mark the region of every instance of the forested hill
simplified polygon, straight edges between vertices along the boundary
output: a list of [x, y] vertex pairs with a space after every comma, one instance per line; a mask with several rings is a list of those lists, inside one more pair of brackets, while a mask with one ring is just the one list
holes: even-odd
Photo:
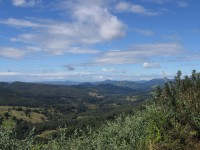
[[[88, 101], [93, 103], [100, 102], [100, 100], [104, 102], [109, 101], [119, 101], [119, 99], [126, 99], [125, 97], [133, 95], [142, 95], [151, 92], [158, 85], [164, 86], [164, 79], [157, 79], [149, 81], [145, 81], [141, 83], [130, 81], [113, 81], [109, 80], [101, 82], [89, 83], [82, 83], [78, 85], [57, 85], [37, 83], [13, 82], [12, 83], [0, 82], [0, 105], [5, 105], [18, 106], [16, 105], [34, 107], [43, 106], [47, 106], [51, 104], [60, 103], [60, 104], [65, 103], [72, 103], [76, 104], [81, 101], [87, 103]], [[144, 98], [135, 98], [138, 100], [144, 100]]]
[[1, 90], [5, 89], [14, 91], [22, 93], [22, 92], [25, 93], [41, 95], [65, 95], [69, 96], [82, 95], [87, 95], [89, 91], [90, 92], [93, 91], [97, 91], [97, 93], [105, 95], [106, 94], [125, 94], [134, 93], [141, 92], [139, 93], [149, 92], [156, 86], [160, 86], [164, 85], [164, 80], [162, 79], [155, 79], [153, 80], [148, 81], [141, 83], [139, 83], [131, 81], [115, 81], [107, 80], [102, 82], [88, 83], [83, 83], [76, 85], [54, 85], [50, 84], [34, 83], [16, 82], [8, 83], [4, 82], [0, 82], [0, 84]]
[[67, 123], [68, 133], [72, 133], [76, 129], [80, 128], [83, 129], [87, 126], [92, 126], [96, 128], [98, 126], [106, 120], [114, 119], [114, 117], [122, 113], [129, 113], [133, 111], [133, 107], [151, 97], [155, 84], [151, 84], [143, 86], [144, 83], [139, 83], [127, 81], [102, 81], [104, 82], [84, 83], [72, 85], [59, 85], [39, 83], [11, 82], [13, 83], [0, 82], [0, 125], [6, 126], [13, 125], [19, 137], [25, 137], [30, 131], [33, 126], [37, 125], [37, 135], [44, 134], [50, 130], [50, 132], [54, 132], [58, 130], [59, 126], [64, 127]]
[[[76, 130], [70, 137], [67, 133], [70, 128], [66, 127], [61, 129], [57, 138], [51, 139], [44, 143], [37, 141], [35, 136], [29, 136], [22, 141], [15, 138], [11, 130], [6, 130], [0, 129], [0, 146], [4, 149], [12, 149], [13, 146], [19, 149], [29, 148], [32, 149], [43, 149], [41, 150], [54, 149], [64, 150], [71, 149], [75, 150], [82, 149], [86, 149], [90, 150], [97, 149], [103, 149], [107, 150], [111, 149], [120, 150], [128, 149], [143, 150], [166, 150], [164, 149], [173, 150], [199, 150], [200, 144], [200, 73], [198, 73], [194, 70], [191, 76], [186, 76], [183, 78], [180, 70], [172, 83], [171, 81], [165, 83], [164, 88], [158, 87], [151, 100], [146, 103], [145, 107], [140, 107], [134, 110], [134, 113], [124, 114], [111, 121], [107, 121], [107, 123], [102, 125], [97, 129], [87, 128], [84, 130]], [[97, 122], [100, 119], [95, 116]], [[93, 120], [90, 125], [95, 122], [93, 117]], [[8, 85], [4, 83], [4, 85]]]
[[108, 80], [96, 82], [84, 82], [68, 81], [53, 81], [43, 82], [39, 82], [42, 84], [59, 85], [76, 85], [93, 86], [103, 84], [110, 84], [123, 87], [128, 87], [134, 89], [142, 88], [147, 87], [151, 87], [156, 85], [161, 86], [163, 86], [165, 81], [164, 79], [154, 79], [150, 80], [146, 80], [132, 81], [128, 81], [126, 80], [122, 81]]

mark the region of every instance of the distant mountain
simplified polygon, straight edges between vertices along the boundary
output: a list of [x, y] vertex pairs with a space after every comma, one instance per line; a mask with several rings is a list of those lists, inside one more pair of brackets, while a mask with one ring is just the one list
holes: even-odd
[[[42, 84], [59, 85], [82, 85], [87, 87], [91, 87], [95, 85], [106, 84], [110, 84], [122, 87], [128, 87], [133, 89], [137, 89], [142, 87], [145, 86], [150, 86], [161, 85], [161, 87], [164, 83], [165, 82], [164, 79], [153, 79], [148, 81], [146, 80], [130, 81], [125, 80], [123, 81], [109, 80], [93, 82], [86, 82], [70, 81], [50, 81], [38, 82], [36, 83]], [[0, 82], [0, 86], [2, 84], [8, 84], [3, 82], [1, 84]]]
[[58, 85], [75, 85], [82, 84], [82, 82], [74, 81], [45, 81], [43, 82], [39, 82], [37, 83], [45, 84]]
[[151, 86], [149, 87], [155, 86], [153, 87], [158, 86], [163, 86], [165, 82], [165, 79], [153, 79], [142, 83], [142, 85], [147, 86]]
[[[127, 88], [127, 91], [130, 91], [130, 89], [133, 89], [135, 93], [139, 91], [139, 93], [145, 91], [147, 92], [151, 90], [157, 86], [161, 86], [162, 87], [164, 85], [165, 81], [164, 79], [151, 79], [153, 80], [145, 81], [147, 80], [133, 81], [125, 81], [127, 80], [121, 81], [109, 80], [94, 82], [85, 82], [67, 81], [60, 81], [44, 82], [39, 84], [41, 84], [61, 86], [61, 85], [64, 86], [74, 87], [75, 89], [78, 88], [84, 90], [91, 90], [92, 88], [95, 89], [102, 86], [100, 85], [103, 85], [106, 90], [109, 86], [110, 88], [110, 93], [113, 93], [114, 88], [112, 88], [111, 89], [111, 85], [117, 86], [115, 87], [117, 89], [120, 87]], [[124, 91], [124, 89], [122, 89], [120, 90]], [[104, 86], [107, 85], [108, 87]], [[116, 93], [115, 91], [114, 93]], [[125, 92], [121, 92], [123, 93]], [[27, 90], [27, 87], [26, 88]]]
[[123, 87], [111, 84], [100, 84], [92, 87], [97, 90], [99, 93], [104, 94], [119, 94], [117, 95], [123, 94], [127, 94], [132, 93], [135, 91], [132, 89], [127, 87]]
[[84, 83], [77, 85], [57, 85], [33, 83], [15, 82], [11, 83], [7, 83], [0, 84], [0, 87], [6, 89], [7, 89], [21, 93], [33, 94], [35, 95], [54, 96], [60, 96], [77, 97], [78, 95], [87, 96], [89, 91], [96, 91], [96, 92], [104, 95], [111, 94], [128, 94], [134, 92], [134, 90], [130, 88], [126, 87], [119, 86], [112, 84], [100, 84], [96, 85], [91, 83]]
[[27, 93], [37, 95], [52, 96], [52, 95], [56, 96], [67, 95], [65, 96], [75, 97], [75, 96], [80, 94], [83, 95], [87, 95], [87, 92], [89, 92], [85, 89], [77, 89], [71, 86], [65, 85], [51, 85], [47, 84], [31, 83], [17, 82], [13, 82], [13, 83], [2, 85], [0, 85], [2, 87], [18, 92], [23, 93]]
[[[161, 87], [164, 83], [164, 79], [153, 79], [155, 80], [146, 81], [142, 83], [138, 83], [133, 81], [116, 81], [108, 80], [100, 82], [91, 82], [93, 83], [88, 82], [82, 83], [75, 85], [60, 85], [35, 83], [13, 82], [12, 83], [0, 82], [0, 105], [4, 105], [17, 106], [20, 104], [22, 106], [30, 106], [34, 107], [43, 106], [49, 106], [53, 104], [56, 105], [60, 105], [64, 103], [66, 104], [69, 103], [74, 105], [78, 105], [81, 101], [87, 103], [94, 103], [102, 101], [106, 103], [110, 101], [115, 102], [122, 98], [123, 100], [126, 96], [133, 95], [143, 95], [153, 91], [154, 87], [159, 85]], [[144, 98], [141, 99], [144, 100]]]
[[122, 87], [127, 87], [132, 89], [136, 89], [141, 88], [141, 84], [137, 83], [134, 81], [114, 81], [108, 80], [110, 81], [107, 80], [105, 81], [104, 81], [100, 84], [104, 84], [107, 83]]
[[[154, 87], [159, 86], [163, 86], [165, 82], [164, 79], [154, 79], [149, 81], [145, 81], [138, 83], [134, 81], [117, 81], [107, 80], [100, 82], [83, 82], [85, 83], [69, 81], [61, 82], [60, 81], [56, 82], [50, 82], [54, 84], [46, 83], [34, 83], [14, 82], [12, 83], [0, 82], [0, 87], [1, 87], [22, 93], [27, 93], [39, 95], [47, 95], [45, 96], [52, 95], [58, 95], [58, 96], [62, 95], [66, 95], [71, 97], [75, 97], [78, 95], [88, 95], [88, 92], [94, 90], [98, 93], [105, 94], [120, 94], [137, 93], [141, 93], [148, 92], [152, 91]], [[65, 85], [67, 84], [74, 84], [72, 85]]]
[[86, 82], [79, 84], [79, 85], [87, 87], [91, 87], [95, 86], [95, 84], [90, 82]]
[[103, 84], [110, 84], [122, 87], [127, 87], [133, 89], [137, 89], [152, 88], [158, 86], [163, 86], [165, 82], [165, 80], [163, 79], [151, 79], [153, 80], [145, 81], [147, 80], [135, 81], [119, 81], [107, 80], [100, 82], [93, 83], [98, 85]]
[[134, 82], [138, 83], [144, 83], [148, 81], [146, 80], [139, 80]]
[[0, 82], [0, 86], [6, 87], [5, 86], [9, 85], [9, 83], [5, 82]]

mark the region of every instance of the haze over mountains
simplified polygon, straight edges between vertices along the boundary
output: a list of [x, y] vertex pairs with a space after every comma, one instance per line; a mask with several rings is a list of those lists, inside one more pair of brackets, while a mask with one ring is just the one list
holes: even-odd
[[18, 81], [9, 83], [5, 82], [0, 82], [0, 88], [4, 88], [8, 90], [12, 90], [24, 93], [25, 92], [37, 94], [42, 94], [49, 95], [47, 94], [54, 95], [70, 95], [73, 93], [83, 93], [87, 94], [88, 92], [96, 90], [97, 93], [104, 94], [118, 94], [116, 95], [125, 94], [130, 94], [130, 93], [134, 94], [138, 94], [150, 92], [158, 86], [163, 86], [166, 80], [162, 79], [152, 79], [154, 80], [144, 81], [117, 81], [107, 80], [99, 82], [85, 82], [65, 81], [53, 81], [49, 82], [33, 83], [20, 82]]
[[[138, 82], [136, 81], [117, 81], [107, 80], [100, 82], [70, 82], [72, 81], [56, 82], [32, 83], [18, 82], [14, 82], [10, 83], [4, 82], [0, 82], [1, 104], [4, 105], [11, 105], [34, 106], [38, 106], [45, 103], [52, 104], [48, 101], [52, 101], [52, 103], [60, 103], [59, 101], [63, 101], [61, 103], [69, 102], [76, 103], [80, 101], [85, 102], [92, 101], [88, 103], [99, 101], [101, 99], [106, 102], [107, 101], [119, 102], [119, 99], [125, 99], [130, 96], [135, 95], [144, 95], [149, 93], [153, 91], [156, 86], [163, 86], [165, 81], [162, 79], [154, 79], [154, 80]], [[140, 98], [136, 100], [144, 100], [144, 98], [140, 99]], [[8, 101], [4, 101], [5, 98]]]
[[[138, 82], [132, 81], [117, 81], [107, 80], [100, 82], [77, 82], [67, 81], [59, 82], [55, 81], [51, 82], [36, 83], [18, 82], [20, 81], [12, 82], [0, 82], [0, 105], [3, 113], [1, 116], [8, 112], [10, 116], [2, 122], [5, 127], [7, 123], [12, 124], [16, 122], [17, 124], [15, 128], [19, 132], [18, 135], [23, 137], [30, 132], [30, 130], [33, 126], [37, 126], [37, 135], [40, 136], [49, 131], [47, 130], [53, 131], [57, 130], [59, 126], [64, 127], [67, 123], [68, 134], [71, 134], [74, 130], [79, 128], [84, 129], [86, 125], [96, 127], [103, 123], [106, 120], [114, 119], [115, 116], [121, 113], [128, 113], [132, 112], [133, 107], [151, 97], [155, 86], [163, 85], [164, 81], [163, 79], [154, 79], [156, 80]], [[36, 119], [35, 115], [40, 122], [34, 122]], [[24, 115], [29, 111], [29, 117]], [[22, 129], [27, 128], [22, 134]], [[39, 118], [42, 114], [43, 119]], [[18, 119], [12, 120], [13, 117]]]
[[[50, 94], [57, 93], [57, 95], [71, 95], [71, 93], [86, 93], [91, 90], [95, 90], [101, 93], [113, 94], [117, 94], [140, 93], [149, 92], [155, 88], [157, 86], [163, 86], [165, 81], [163, 80], [165, 79], [152, 79], [154, 80], [146, 81], [117, 81], [107, 80], [100, 82], [83, 82], [63, 81], [64, 82], [56, 81], [48, 82], [36, 83], [16, 82], [9, 83], [5, 82], [0, 82], [0, 87], [3, 88], [20, 92], [26, 92], [38, 94], [45, 94], [43, 93]], [[48, 91], [47, 93], [44, 91]], [[72, 92], [69, 91], [74, 91]]]
[[89, 86], [103, 84], [111, 84], [124, 87], [129, 87], [134, 89], [135, 88], [146, 85], [150, 86], [155, 85], [163, 85], [163, 84], [165, 81], [165, 79], [158, 78], [160, 79], [144, 80], [132, 81], [124, 80], [120, 81], [114, 80], [95, 81], [91, 82], [86, 82], [72, 81], [68, 80], [64, 81], [52, 81], [36, 82], [37, 83], [47, 84], [58, 85], [80, 85]]

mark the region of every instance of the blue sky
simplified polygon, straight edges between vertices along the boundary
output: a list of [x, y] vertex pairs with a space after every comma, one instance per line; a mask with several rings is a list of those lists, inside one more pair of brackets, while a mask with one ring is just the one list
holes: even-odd
[[162, 78], [165, 76], [171, 78], [176, 74], [177, 70], [181, 70], [184, 75], [189, 75], [194, 68], [199, 72], [200, 60], [200, 15], [200, 1], [194, 0], [128, 0], [124, 1], [120, 0], [55, 0], [51, 1], [47, 0], [0, 0], [0, 81], [37, 81], [64, 80], [87, 81], [97, 81], [109, 79], [114, 80], [147, 80], [155, 78]]

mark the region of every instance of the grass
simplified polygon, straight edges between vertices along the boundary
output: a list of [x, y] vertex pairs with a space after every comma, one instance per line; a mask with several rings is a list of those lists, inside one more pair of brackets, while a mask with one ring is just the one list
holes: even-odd
[[3, 127], [7, 129], [10, 129], [15, 127], [15, 123], [10, 119], [3, 121]]
[[[39, 147], [40, 150], [86, 150], [84, 149], [91, 150], [111, 150], [109, 149], [116, 150], [131, 150], [133, 149], [138, 150], [149, 149], [149, 141], [152, 140], [152, 143], [156, 142], [161, 139], [159, 139], [159, 134], [157, 133], [151, 137], [150, 131], [151, 127], [150, 123], [152, 119], [152, 115], [154, 120], [165, 120], [161, 114], [162, 108], [148, 107], [146, 110], [138, 112], [134, 115], [124, 116], [117, 117], [114, 122], [109, 122], [96, 131], [92, 131], [89, 127], [87, 133], [80, 130], [75, 132], [73, 136], [66, 138], [65, 129], [58, 131], [60, 136], [58, 138], [51, 140], [46, 144], [29, 145], [29, 148], [37, 149]], [[47, 131], [49, 132], [45, 132], [40, 136], [47, 136], [55, 131]], [[153, 140], [155, 135], [156, 138], [158, 136], [157, 140]], [[20, 143], [16, 143], [16, 145], [18, 144]], [[34, 139], [30, 140], [31, 141]]]
[[179, 71], [175, 79], [174, 83], [166, 83], [163, 89], [158, 88], [154, 99], [140, 111], [136, 111], [133, 115], [122, 115], [114, 120], [116, 121], [109, 121], [97, 130], [87, 129], [87, 131], [76, 130], [74, 134], [70, 137], [66, 136], [65, 128], [59, 131], [59, 137], [49, 140], [47, 144], [39, 143], [34, 144], [34, 137], [29, 136], [23, 141], [18, 141], [9, 130], [7, 131], [0, 129], [0, 147], [4, 147], [1, 149], [16, 149], [14, 150], [22, 149], [27, 150], [31, 149], [38, 150], [106, 150], [200, 150], [200, 78], [200, 74], [193, 73], [191, 77], [186, 77], [182, 79]]
[[[14, 127], [14, 120], [13, 122], [12, 117], [16, 117], [17, 119], [21, 119], [27, 122], [36, 123], [41, 123], [47, 120], [46, 116], [42, 114], [34, 112], [32, 112], [30, 113], [30, 117], [25, 115], [24, 111], [18, 111], [15, 109], [19, 107], [7, 106], [0, 106], [0, 116], [3, 117], [4, 117], [3, 126], [4, 127], [8, 128], [9, 127]], [[4, 112], [5, 113], [8, 112], [10, 116], [7, 120], [4, 116]], [[38, 108], [29, 108], [32, 110], [38, 110]], [[28, 108], [25, 107], [20, 107], [24, 110]]]
[[134, 101], [139, 100], [135, 97], [137, 96], [126, 96], [128, 97], [124, 100], [130, 101]]
[[58, 132], [58, 130], [48, 130], [43, 132], [39, 135], [36, 136], [43, 139], [47, 139], [48, 140], [52, 138], [54, 134]]
[[90, 104], [86, 105], [88, 108], [89, 109], [95, 110], [99, 108], [97, 105], [93, 104]]

